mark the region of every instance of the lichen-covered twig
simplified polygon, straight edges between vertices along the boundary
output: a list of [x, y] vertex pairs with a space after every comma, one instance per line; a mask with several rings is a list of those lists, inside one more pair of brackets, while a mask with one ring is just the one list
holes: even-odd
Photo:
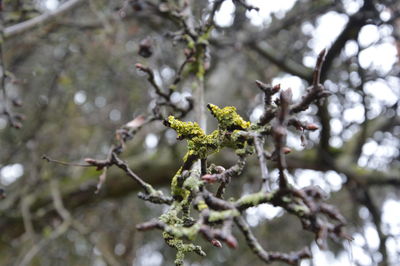
[[[293, 126], [301, 130], [315, 130], [316, 126], [301, 122], [291, 114], [291, 91], [288, 89], [281, 92], [278, 100], [266, 99], [265, 104], [275, 104], [272, 121], [268, 124], [252, 124], [244, 120], [233, 107], [220, 108], [210, 103], [207, 107], [218, 122], [218, 128], [208, 135], [196, 122], [183, 122], [170, 115], [163, 123], [177, 132], [179, 140], [187, 140], [188, 150], [179, 169], [171, 181], [171, 197], [166, 196], [160, 191], [154, 189], [130, 169], [127, 163], [118, 157], [124, 145], [112, 148], [108, 158], [104, 160], [85, 159], [87, 163], [101, 171], [115, 165], [121, 169], [143, 188], [143, 193], [138, 194], [140, 198], [154, 203], [170, 205], [169, 209], [157, 219], [137, 226], [139, 230], [159, 229], [163, 231], [163, 237], [167, 244], [177, 250], [175, 265], [182, 265], [185, 253], [194, 252], [205, 255], [201, 247], [191, 243], [197, 235], [201, 235], [209, 241], [211, 245], [219, 247], [224, 243], [234, 249], [238, 244], [231, 231], [233, 221], [241, 230], [253, 252], [265, 262], [281, 261], [291, 264], [296, 264], [302, 259], [310, 257], [307, 247], [298, 252], [286, 253], [265, 251], [260, 245], [243, 218], [243, 212], [247, 209], [265, 203], [281, 207], [289, 213], [298, 217], [304, 229], [314, 233], [317, 244], [322, 248], [326, 248], [326, 239], [351, 239], [343, 230], [346, 221], [334, 207], [323, 202], [323, 195], [319, 190], [313, 187], [297, 189], [288, 183], [285, 174], [286, 164], [285, 155], [289, 149], [285, 146], [288, 125]], [[243, 169], [246, 157], [256, 152], [261, 170], [262, 187], [260, 191], [243, 196], [235, 201], [227, 201], [221, 198], [233, 175], [240, 175]], [[207, 169], [205, 161], [212, 154], [220, 152], [223, 148], [232, 149], [239, 157], [237, 163], [228, 169], [212, 166]], [[268, 175], [267, 160], [276, 160], [279, 173], [279, 184], [278, 189], [271, 191], [271, 186], [266, 187], [266, 183], [271, 181]], [[264, 137], [272, 135], [275, 146], [272, 156], [267, 156], [263, 146]], [[221, 183], [215, 196], [205, 188], [205, 184]], [[201, 170], [192, 167], [197, 160], [204, 162]], [[194, 218], [190, 212], [192, 206], [199, 212], [198, 218]], [[121, 144], [130, 136], [121, 134]]]
[[[265, 110], [262, 122], [255, 125], [250, 124], [237, 114], [235, 108], [231, 107], [220, 108], [211, 104], [207, 106], [218, 122], [218, 129], [207, 135], [197, 123], [191, 122], [182, 122], [171, 116], [163, 124], [177, 131], [179, 140], [188, 140], [188, 150], [183, 161], [183, 165], [172, 179], [171, 189], [173, 200], [170, 209], [158, 219], [139, 226], [140, 230], [157, 228], [163, 230], [163, 234], [167, 244], [177, 249], [177, 262], [181, 262], [185, 252], [193, 251], [193, 247], [186, 249], [183, 240], [190, 241], [196, 234], [201, 234], [213, 245], [218, 247], [222, 245], [220, 241], [224, 242], [231, 247], [236, 247], [237, 244], [229, 229], [233, 220], [244, 234], [250, 248], [265, 262], [282, 261], [291, 264], [297, 264], [301, 260], [312, 256], [306, 247], [300, 251], [291, 253], [267, 252], [260, 245], [241, 215], [246, 209], [266, 203], [281, 207], [288, 212], [298, 217], [302, 224], [304, 229], [314, 233], [317, 244], [322, 248], [326, 248], [326, 242], [328, 238], [337, 239], [352, 239], [342, 230], [346, 222], [340, 213], [333, 207], [323, 202], [323, 196], [317, 188], [311, 187], [296, 189], [289, 184], [285, 175], [286, 164], [285, 155], [291, 150], [285, 146], [288, 126], [293, 126], [299, 130], [317, 130], [317, 125], [309, 124], [300, 121], [293, 115], [307, 108], [311, 103], [327, 95], [319, 83], [319, 75], [324, 53], [319, 56], [315, 72], [312, 92], [307, 94], [300, 103], [292, 105], [292, 94], [290, 89], [281, 91], [278, 99], [272, 102], [272, 96], [280, 90], [280, 86], [271, 87], [261, 82], [256, 82], [265, 95]], [[243, 169], [245, 157], [256, 152], [261, 170], [261, 176], [263, 185], [260, 191], [242, 197], [234, 202], [229, 202], [222, 199], [222, 195], [230, 181], [230, 177], [240, 173]], [[227, 170], [222, 167], [211, 167], [206, 174], [197, 172], [191, 169], [194, 162], [200, 159], [204, 162], [210, 154], [219, 152], [223, 148], [231, 148], [238, 154], [240, 158], [236, 164]], [[277, 190], [271, 191], [271, 187], [266, 185], [270, 181], [266, 164], [268, 159], [276, 161], [279, 172], [279, 186]], [[267, 156], [263, 146], [264, 138], [268, 135], [272, 135], [276, 149], [271, 156]], [[205, 182], [210, 184], [221, 183], [215, 196], [204, 187]], [[190, 217], [189, 206], [194, 204], [195, 209], [199, 211], [199, 217], [196, 221]], [[220, 228], [214, 228], [216, 222]]]
[[[287, 167], [285, 156], [290, 150], [286, 145], [288, 127], [292, 126], [301, 131], [318, 129], [316, 125], [305, 123], [296, 118], [296, 114], [307, 109], [312, 103], [321, 99], [329, 94], [320, 83], [320, 76], [325, 54], [325, 50], [319, 54], [314, 71], [312, 84], [300, 102], [292, 104], [291, 89], [282, 90], [280, 85], [271, 86], [259, 81], [255, 82], [264, 95], [264, 113], [259, 122], [252, 124], [238, 114], [235, 107], [229, 106], [222, 108], [209, 103], [207, 107], [218, 123], [218, 127], [208, 135], [206, 129], [204, 96], [205, 76], [209, 64], [208, 59], [209, 36], [213, 25], [214, 15], [224, 0], [215, 0], [211, 7], [209, 18], [197, 23], [192, 14], [188, 0], [181, 5], [167, 1], [157, 3], [143, 0], [149, 8], [178, 25], [180, 29], [172, 34], [174, 39], [185, 44], [184, 53], [186, 58], [180, 66], [174, 80], [165, 90], [156, 83], [153, 69], [138, 63], [137, 68], [146, 73], [148, 80], [155, 92], [153, 95], [156, 105], [148, 116], [139, 116], [116, 131], [117, 145], [111, 147], [107, 158], [103, 160], [85, 159], [87, 164], [103, 171], [99, 178], [98, 190], [105, 181], [107, 169], [115, 165], [123, 171], [143, 189], [138, 198], [158, 204], [168, 204], [168, 208], [161, 216], [143, 224], [137, 225], [137, 229], [142, 231], [156, 229], [161, 230], [166, 244], [176, 250], [175, 265], [183, 265], [185, 253], [194, 252], [205, 257], [202, 247], [193, 242], [198, 235], [203, 236], [213, 247], [221, 247], [223, 243], [235, 249], [239, 244], [232, 232], [232, 226], [236, 224], [244, 236], [249, 247], [261, 260], [267, 263], [278, 261], [295, 264], [312, 255], [306, 247], [299, 251], [288, 253], [266, 251], [260, 244], [243, 218], [246, 210], [264, 203], [276, 206], [297, 217], [304, 229], [313, 233], [317, 244], [325, 249], [327, 240], [350, 239], [343, 229], [346, 222], [342, 215], [332, 206], [324, 202], [323, 194], [315, 186], [298, 189], [288, 182], [285, 173]], [[138, 130], [149, 123], [161, 120], [168, 127], [176, 131], [178, 139], [187, 141], [187, 151], [182, 161], [182, 165], [171, 179], [171, 196], [166, 196], [139, 177], [119, 155], [124, 151], [126, 141], [132, 139]], [[262, 183], [261, 190], [224, 201], [223, 196], [229, 186], [232, 176], [240, 176], [247, 157], [256, 154], [259, 164]], [[188, 72], [197, 95], [187, 109], [183, 110], [171, 101], [171, 96], [184, 75], [184, 70]], [[226, 170], [221, 166], [206, 166], [210, 155], [218, 153], [223, 149], [231, 149], [239, 158], [235, 164]], [[279, 173], [278, 186], [274, 184], [269, 174], [267, 164], [268, 160], [275, 162]], [[195, 106], [196, 122], [185, 122], [180, 119]], [[275, 149], [272, 153], [265, 151], [264, 143], [271, 138]], [[256, 9], [241, 0], [235, 0], [234, 4], [242, 6], [249, 10]], [[207, 189], [215, 183], [220, 184], [215, 195]], [[146, 57], [151, 55], [151, 51], [140, 51]], [[198, 215], [192, 214], [193, 209]], [[301, 139], [306, 139], [302, 133]], [[143, 47], [148, 50], [152, 47]]]

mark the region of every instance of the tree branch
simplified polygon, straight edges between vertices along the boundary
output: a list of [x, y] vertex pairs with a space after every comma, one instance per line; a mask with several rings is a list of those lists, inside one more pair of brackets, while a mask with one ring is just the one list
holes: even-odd
[[313, 72], [313, 70], [303, 66], [281, 54], [267, 43], [266, 42], [256, 43], [252, 42], [248, 45], [257, 52], [263, 57], [270, 61], [276, 65], [283, 70], [290, 74], [295, 75], [305, 80], [310, 80]]
[[69, 0], [61, 5], [60, 7], [53, 11], [50, 11], [45, 13], [23, 22], [8, 27], [4, 29], [4, 34], [5, 38], [10, 38], [15, 37], [21, 34], [33, 29], [38, 26], [52, 21], [56, 19], [60, 16], [71, 10], [84, 2], [86, 0]]

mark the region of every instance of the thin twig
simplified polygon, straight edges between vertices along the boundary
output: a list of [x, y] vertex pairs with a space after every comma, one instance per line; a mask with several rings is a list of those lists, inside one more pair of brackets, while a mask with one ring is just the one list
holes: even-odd
[[93, 165], [89, 164], [75, 163], [63, 161], [58, 160], [54, 159], [51, 158], [44, 154], [42, 155], [42, 159], [47, 161], [53, 163], [59, 164], [65, 166], [70, 166], [87, 167], [93, 167]]

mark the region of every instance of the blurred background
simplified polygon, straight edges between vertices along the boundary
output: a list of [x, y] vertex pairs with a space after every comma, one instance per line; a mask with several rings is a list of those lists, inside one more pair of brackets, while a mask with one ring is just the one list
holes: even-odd
[[[172, 265], [176, 252], [164, 243], [159, 231], [142, 233], [135, 230], [135, 225], [160, 215], [164, 208], [137, 199], [138, 186], [117, 169], [110, 169], [106, 182], [98, 194], [94, 194], [100, 173], [94, 169], [46, 163], [42, 158], [43, 154], [67, 162], [83, 162], [85, 157], [104, 159], [115, 138], [115, 130], [140, 115], [146, 117], [154, 106], [154, 92], [145, 75], [134, 68], [137, 62], [154, 69], [156, 82], [162, 87], [168, 86], [185, 58], [182, 44], [174, 42], [170, 35], [177, 27], [153, 8], [163, 1], [49, 0], [3, 0], [2, 22], [5, 41], [1, 44], [7, 97], [0, 100], [1, 111], [7, 104], [11, 111], [25, 115], [21, 130], [11, 127], [6, 115], [0, 115], [0, 188], [2, 192], [0, 202], [0, 265]], [[294, 130], [288, 135], [288, 146], [294, 151], [287, 157], [291, 183], [299, 187], [317, 185], [325, 191], [329, 202], [338, 207], [348, 221], [347, 232], [355, 238], [352, 242], [330, 243], [330, 251], [321, 251], [312, 242], [313, 234], [303, 231], [297, 219], [270, 205], [263, 205], [247, 210], [246, 218], [267, 250], [292, 251], [310, 242], [314, 258], [300, 265], [399, 265], [400, 261], [400, 116], [400, 5], [398, 1], [348, 0], [294, 0], [278, 1], [248, 0], [247, 3], [261, 8], [250, 12], [229, 0], [225, 0], [216, 15], [210, 42], [210, 67], [206, 76], [206, 101], [220, 106], [235, 105], [243, 117], [255, 123], [263, 113], [263, 97], [253, 81], [257, 80], [292, 89], [295, 100], [300, 99], [309, 85], [317, 55], [324, 47], [329, 49], [321, 79], [332, 95], [318, 107], [314, 105], [301, 115], [302, 120], [318, 124], [320, 129], [307, 135], [307, 145], [302, 147], [299, 133]], [[180, 166], [186, 144], [177, 140], [174, 132], [156, 122], [141, 129], [129, 143], [123, 157], [137, 174], [155, 187], [167, 191], [171, 178]], [[208, 255], [204, 258], [194, 255], [187, 256], [187, 265], [263, 265], [236, 233], [240, 241], [238, 250], [216, 249], [201, 239], [197, 240]], [[227, 194], [236, 197], [256, 190], [260, 174], [255, 156], [248, 163], [242, 176], [233, 180]], [[174, 93], [173, 101], [184, 108], [188, 105], [186, 97], [192, 95], [191, 83], [183, 81]], [[206, 17], [213, 1], [190, 1], [193, 11], [200, 21]], [[211, 158], [227, 167], [235, 161], [234, 153], [227, 151]], [[138, 54], [140, 44], [144, 39], [152, 45], [150, 58]], [[36, 25], [34, 20], [63, 8], [65, 11]], [[215, 121], [208, 115], [209, 132], [215, 128]], [[273, 164], [269, 166], [272, 178], [278, 178]], [[190, 112], [184, 120], [194, 120]], [[18, 30], [28, 22], [34, 25]], [[272, 145], [267, 143], [266, 150], [272, 150]]]

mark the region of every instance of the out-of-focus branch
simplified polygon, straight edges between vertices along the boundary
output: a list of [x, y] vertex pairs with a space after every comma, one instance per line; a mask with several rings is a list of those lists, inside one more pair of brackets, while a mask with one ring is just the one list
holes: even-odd
[[69, 0], [61, 5], [60, 7], [55, 10], [44, 13], [43, 14], [23, 22], [8, 27], [4, 29], [4, 34], [5, 38], [11, 38], [19, 35], [33, 29], [38, 26], [52, 21], [57, 19], [59, 16], [63, 15], [67, 12], [77, 7], [81, 4], [87, 0]]
[[62, 235], [70, 228], [71, 224], [71, 220], [66, 220], [53, 231], [52, 232], [49, 237], [45, 238], [43, 238], [29, 250], [23, 258], [21, 262], [17, 264], [23, 266], [29, 265], [33, 258], [43, 249], [52, 241], [56, 239]]
[[380, 265], [384, 266], [388, 265], [388, 251], [386, 245], [386, 241], [388, 237], [382, 230], [381, 212], [378, 207], [374, 203], [369, 191], [368, 187], [358, 183], [356, 176], [348, 175], [348, 181], [346, 184], [347, 189], [348, 189], [355, 201], [362, 205], [366, 207], [371, 215], [373, 224], [374, 224], [379, 237], [379, 251], [382, 255], [382, 259]]
[[256, 43], [251, 41], [248, 46], [253, 49], [260, 55], [270, 61], [276, 65], [284, 71], [290, 74], [295, 75], [305, 80], [310, 80], [312, 73], [312, 69], [310, 69], [281, 54], [271, 46], [265, 42]]
[[298, 104], [295, 105], [291, 108], [290, 113], [297, 113], [305, 110], [309, 107], [312, 102], [318, 100], [327, 96], [331, 94], [328, 91], [324, 90], [323, 86], [320, 83], [320, 79], [321, 69], [323, 65], [324, 59], [326, 54], [326, 50], [324, 49], [319, 53], [315, 67], [313, 73], [312, 86], [307, 89], [307, 93]]
[[362, 128], [356, 133], [350, 139], [343, 143], [341, 150], [341, 154], [335, 161], [336, 166], [342, 169], [352, 169], [348, 166], [353, 162], [357, 162], [357, 158], [353, 158], [359, 153], [357, 151], [363, 147], [358, 147], [360, 144], [360, 139], [366, 139], [363, 141], [366, 141], [373, 136], [375, 132], [383, 131], [382, 132], [391, 130], [395, 127], [400, 125], [400, 118], [397, 116], [389, 117], [379, 116], [375, 118], [368, 121], [368, 128]]
[[214, 23], [214, 20], [216, 12], [218, 11], [222, 4], [225, 0], [214, 0], [214, 2], [211, 8], [211, 11], [208, 19], [206, 23], [207, 27], [211, 27]]
[[[325, 62], [322, 67], [320, 75], [322, 80], [325, 80], [332, 66], [334, 61], [340, 54], [348, 40], [357, 39], [359, 33], [362, 27], [368, 23], [373, 18], [377, 16], [377, 14], [374, 1], [370, 0], [364, 2], [364, 4], [361, 9], [350, 17], [348, 23], [336, 39], [330, 48], [325, 58]], [[330, 154], [329, 146], [330, 133], [331, 129], [330, 124], [330, 115], [328, 109], [328, 103], [326, 101], [319, 106], [317, 115], [318, 115], [320, 122], [322, 126], [321, 130], [319, 150], [319, 157], [321, 158], [321, 162], [330, 163], [332, 154]]]
[[[65, 207], [72, 211], [80, 207], [87, 206], [103, 199], [120, 198], [130, 194], [141, 190], [141, 187], [128, 178], [120, 178], [120, 173], [111, 168], [107, 173], [111, 182], [107, 182], [107, 188], [98, 195], [94, 195], [98, 183], [95, 179], [98, 174], [92, 167], [84, 170], [81, 175], [82, 178], [74, 180], [62, 180], [61, 186], [66, 183], [70, 184], [69, 189], [63, 188], [61, 192]], [[149, 156], [140, 155], [127, 158], [130, 163], [129, 168], [134, 169], [139, 167], [143, 170], [139, 174], [151, 178], [151, 181], [155, 186], [160, 187], [167, 185], [170, 177], [179, 166], [170, 150], [160, 149], [156, 154], [160, 160], [151, 160]], [[15, 196], [15, 192], [3, 200], [0, 200], [0, 214], [2, 218], [0, 221], [0, 231], [4, 232], [4, 239], [21, 235], [24, 231], [23, 221], [20, 212], [6, 211], [17, 207], [13, 207], [18, 203], [18, 199], [13, 200], [17, 203], [11, 204], [7, 201]], [[52, 198], [46, 184], [38, 184], [36, 189], [37, 195], [31, 206], [30, 210], [32, 214], [32, 223], [36, 229], [43, 225], [43, 221], [49, 220], [58, 215], [52, 208]], [[39, 210], [45, 210], [45, 212], [38, 216]]]
[[[0, 79], [0, 85], [2, 93], [3, 106], [3, 110], [0, 110], [0, 115], [4, 115], [8, 121], [11, 127], [18, 129], [22, 127], [20, 120], [22, 120], [22, 116], [19, 114], [15, 114], [11, 112], [9, 105], [10, 100], [8, 96], [6, 87], [7, 83], [7, 67], [5, 61], [5, 54], [4, 47], [5, 39], [4, 16], [2, 6], [0, 8], [0, 72], [1, 70]], [[22, 104], [13, 100], [13, 105], [18, 107]]]
[[378, 14], [374, 5], [376, 4], [371, 0], [367, 0], [358, 12], [357, 12], [350, 17], [348, 22], [342, 31], [331, 46], [326, 56], [324, 65], [322, 66], [321, 73], [321, 79], [324, 80], [332, 66], [334, 60], [338, 57], [348, 40], [357, 39], [359, 33], [362, 27], [367, 24], [369, 20], [379, 15]]
[[50, 180], [50, 188], [54, 207], [63, 220], [63, 223], [56, 228], [50, 235], [48, 238], [43, 238], [37, 243], [33, 244], [32, 248], [27, 252], [19, 264], [20, 265], [29, 265], [33, 258], [52, 241], [56, 239], [62, 235], [72, 226], [76, 228], [80, 232], [87, 230], [78, 222], [73, 219], [71, 214], [65, 208], [62, 201], [61, 195], [58, 184], [57, 180]]
[[26, 233], [32, 242], [33, 244], [35, 240], [35, 233], [32, 221], [32, 215], [30, 209], [31, 205], [34, 201], [34, 197], [32, 195], [28, 195], [28, 196], [22, 199], [20, 204], [21, 206], [21, 213], [23, 220], [24, 224], [24, 228]]
[[144, 66], [141, 64], [136, 64], [136, 68], [144, 72], [148, 75], [148, 80], [155, 90], [157, 94], [166, 100], [169, 101], [169, 95], [163, 92], [160, 87], [156, 83], [153, 71], [148, 67]]
[[267, 263], [271, 263], [273, 261], [282, 261], [292, 265], [297, 265], [303, 259], [312, 257], [310, 250], [307, 248], [302, 249], [301, 251], [293, 252], [289, 254], [282, 253], [278, 252], [269, 252], [265, 251], [256, 238], [252, 232], [250, 228], [246, 222], [242, 217], [237, 217], [233, 219], [237, 225], [244, 235], [247, 242], [249, 246], [256, 255], [263, 261]]

